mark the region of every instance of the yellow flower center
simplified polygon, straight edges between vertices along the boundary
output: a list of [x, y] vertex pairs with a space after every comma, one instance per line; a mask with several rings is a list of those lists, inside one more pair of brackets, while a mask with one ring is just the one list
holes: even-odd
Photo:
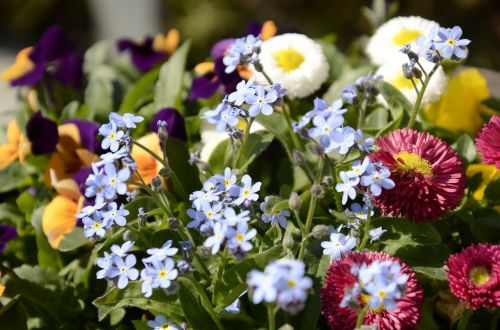
[[114, 140], [116, 137], [116, 135], [113, 131], [112, 134], [111, 132], [109, 136], [110, 138], [110, 139]]
[[161, 278], [166, 278], [168, 274], [168, 271], [163, 269], [158, 272], [158, 276]]
[[[399, 89], [412, 89], [414, 88], [412, 83], [411, 80], [404, 77], [403, 74], [399, 74], [396, 78], [389, 82], [393, 85], [393, 86]], [[420, 82], [418, 79], [414, 79], [414, 81], [418, 88], [420, 86]]]
[[478, 286], [482, 285], [488, 282], [491, 278], [487, 270], [483, 267], [475, 267], [473, 268], [472, 268], [469, 274], [471, 282], [475, 285]]
[[94, 222], [92, 226], [94, 229], [99, 229], [101, 228], [101, 224], [98, 222]]
[[207, 211], [206, 214], [207, 217], [210, 218], [213, 216], [213, 212], [211, 211]]
[[455, 40], [450, 38], [451, 39], [448, 39], [446, 43], [450, 46], [455, 46]]
[[406, 152], [402, 152], [393, 156], [397, 163], [397, 167], [401, 170], [408, 172], [412, 172], [414, 171], [424, 175], [432, 175], [432, 167], [429, 161], [428, 161], [413, 153]]
[[410, 43], [416, 40], [416, 39], [422, 35], [423, 34], [419, 31], [411, 29], [408, 29], [404, 28], [395, 35], [393, 39], [394, 43], [399, 46], [404, 46], [405, 44]]
[[161, 329], [163, 330], [166, 330], [170, 327], [171, 323], [167, 322], [168, 323], [164, 323], [161, 325]]
[[224, 182], [224, 184], [226, 187], [230, 185], [230, 183], [231, 183], [229, 179], [225, 179]]
[[117, 179], [115, 178], [111, 178], [109, 181], [109, 182], [111, 185], [115, 185], [117, 183]]
[[290, 279], [287, 281], [288, 287], [292, 288], [296, 287], [297, 283], [296, 280], [292, 279]]
[[244, 241], [244, 235], [242, 233], [238, 233], [235, 237], [237, 241]]
[[248, 197], [250, 194], [250, 190], [248, 189], [244, 189], [243, 192], [243, 196]]
[[277, 63], [285, 72], [289, 72], [298, 69], [305, 60], [301, 53], [292, 48], [285, 49], [275, 52], [275, 58]]
[[121, 274], [122, 273], [124, 273], [128, 270], [127, 269], [125, 266], [121, 266], [119, 270]]

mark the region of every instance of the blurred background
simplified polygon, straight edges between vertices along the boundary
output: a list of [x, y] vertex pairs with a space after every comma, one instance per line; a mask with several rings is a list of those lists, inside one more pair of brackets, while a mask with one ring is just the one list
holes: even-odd
[[[370, 24], [361, 13], [362, 7], [371, 5], [371, 0], [338, 1], [334, 0], [142, 0], [0, 0], [0, 71], [11, 64], [18, 50], [35, 43], [47, 27], [53, 24], [59, 24], [68, 36], [82, 51], [97, 40], [124, 37], [138, 38], [166, 31], [174, 27], [180, 30], [183, 39], [193, 40], [190, 62], [191, 66], [207, 57], [211, 45], [221, 38], [240, 36], [244, 34], [248, 23], [252, 21], [262, 22], [272, 18], [281, 30], [301, 31], [314, 38], [333, 33], [339, 48], [347, 52], [352, 42], [361, 36], [372, 34]], [[404, 0], [399, 2], [399, 8], [396, 15], [416, 15], [434, 20], [444, 26], [460, 25], [464, 31], [464, 36], [472, 40], [467, 64], [500, 72], [500, 0]], [[9, 107], [9, 102], [13, 102], [11, 92], [3, 82], [0, 91], [0, 110]]]

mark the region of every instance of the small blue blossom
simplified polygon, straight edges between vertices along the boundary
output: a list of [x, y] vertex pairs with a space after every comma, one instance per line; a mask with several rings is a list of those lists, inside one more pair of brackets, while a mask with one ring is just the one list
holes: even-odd
[[255, 37], [255, 36], [251, 34], [245, 37], [237, 39], [231, 44], [227, 50], [227, 54], [223, 57], [223, 62], [226, 67], [225, 72], [229, 74], [235, 70], [238, 65], [243, 65], [252, 63], [256, 63], [258, 60], [258, 55], [262, 42], [260, 36]]
[[142, 270], [141, 271], [140, 276], [142, 281], [141, 286], [141, 291], [145, 297], [151, 297], [154, 288], [153, 285], [153, 281], [154, 277], [152, 275], [148, 275], [147, 268], [146, 268]]
[[187, 211], [187, 215], [193, 220], [187, 224], [188, 229], [189, 228], [199, 228], [200, 225], [204, 222], [206, 218], [204, 212], [200, 210], [200, 211], [192, 209], [188, 209]]
[[155, 330], [183, 330], [183, 328], [175, 323], [175, 322], [168, 319], [163, 315], [162, 316], [161, 314], [156, 316], [154, 320], [151, 320], [147, 321], [147, 326], [154, 329]]
[[103, 124], [99, 129], [99, 134], [105, 138], [101, 141], [101, 146], [104, 150], [109, 148], [112, 152], [116, 152], [119, 149], [121, 140], [124, 138], [125, 132], [117, 129], [116, 123], [112, 122], [107, 124]]
[[221, 246], [224, 242], [227, 236], [231, 236], [232, 233], [234, 233], [234, 230], [230, 229], [227, 225], [220, 222], [216, 222], [213, 228], [213, 235], [207, 238], [207, 239], [204, 243], [205, 248], [206, 247], [211, 247], [211, 253], [214, 255], [219, 251]]
[[343, 114], [347, 112], [347, 109], [343, 108], [343, 103], [341, 99], [336, 100], [330, 104], [320, 98], [315, 98], [314, 103], [314, 107], [313, 111], [317, 114], [321, 114], [325, 117], [336, 116], [342, 116]]
[[87, 217], [91, 217], [95, 212], [98, 212], [102, 210], [106, 204], [105, 202], [99, 202], [101, 203], [96, 203], [93, 205], [88, 205], [82, 208], [81, 212], [76, 215], [77, 216], [75, 217], [80, 219], [87, 216]]
[[85, 217], [81, 220], [84, 226], [84, 235], [88, 238], [96, 238], [101, 239], [106, 234], [106, 230], [111, 226], [111, 221], [106, 218], [102, 217], [99, 212], [95, 212], [92, 217]]
[[361, 151], [367, 153], [371, 153], [373, 150], [374, 139], [372, 138], [365, 138], [363, 132], [359, 129], [354, 132], [354, 139], [357, 146]]
[[331, 135], [330, 140], [330, 144], [326, 147], [325, 151], [328, 153], [336, 150], [340, 155], [346, 155], [355, 142], [355, 130], [351, 127], [346, 126], [336, 129]]
[[231, 108], [225, 110], [221, 112], [219, 121], [217, 123], [216, 130], [219, 132], [226, 131], [229, 127], [234, 127], [238, 124], [239, 120], [238, 116], [241, 110], [235, 107], [231, 107]]
[[101, 270], [97, 271], [96, 276], [97, 279], [102, 279], [107, 278], [110, 276], [108, 274], [111, 269], [113, 266], [111, 258], [111, 256], [108, 252], [104, 252], [104, 257], [98, 258], [97, 257], [96, 262], [97, 266], [101, 268]]
[[129, 156], [130, 154], [130, 146], [125, 145], [115, 152], [109, 152], [101, 155], [100, 157], [101, 161], [94, 163], [98, 166], [103, 165], [107, 163], [112, 163], [116, 161]]
[[126, 257], [126, 256], [132, 247], [133, 247], [134, 243], [133, 241], [127, 241], [121, 246], [115, 245], [111, 246], [111, 251], [112, 251], [114, 255], [116, 255], [120, 257]]
[[369, 231], [370, 239], [370, 243], [372, 243], [379, 240], [381, 238], [382, 234], [386, 232], [382, 227], [377, 227], [379, 228], [370, 229]]
[[348, 176], [346, 172], [342, 171], [340, 173], [340, 177], [343, 182], [341, 183], [337, 183], [336, 187], [335, 188], [337, 192], [342, 192], [343, 194], [342, 199], [342, 203], [343, 205], [347, 203], [348, 198], [352, 199], [353, 201], [356, 197], [356, 191], [355, 187], [357, 186], [360, 181], [360, 177], [354, 177], [352, 178]]
[[246, 223], [251, 220], [250, 219], [249, 214], [251, 212], [247, 211], [249, 210], [243, 211], [237, 214], [235, 210], [230, 207], [228, 207], [224, 209], [223, 214], [223, 221], [226, 225], [231, 226], [235, 226], [241, 223]]
[[104, 167], [104, 171], [106, 183], [103, 193], [104, 193], [104, 197], [108, 200], [112, 200], [116, 198], [116, 195], [125, 195], [128, 189], [126, 181], [128, 180], [131, 174], [129, 168], [124, 168], [118, 171], [116, 167], [113, 163], [107, 163]]
[[[353, 203], [351, 206], [350, 210], [354, 215], [357, 219], [362, 220], [366, 220], [368, 216], [368, 211], [369, 207], [366, 204], [362, 206], [358, 203]], [[375, 212], [371, 211], [371, 215], [373, 215], [373, 213]]]
[[246, 252], [252, 250], [252, 245], [249, 241], [255, 237], [257, 233], [256, 229], [252, 228], [253, 229], [248, 230], [248, 224], [245, 222], [241, 222], [237, 224], [236, 229], [232, 237], [228, 242], [228, 246], [230, 250], [233, 249], [238, 248]]
[[323, 147], [327, 147], [331, 144], [332, 135], [337, 127], [343, 124], [344, 118], [341, 116], [333, 115], [326, 118], [320, 115], [313, 117], [313, 124], [315, 127], [309, 129], [308, 133], [311, 138], [319, 138], [320, 142]]
[[421, 36], [415, 40], [415, 44], [419, 47], [418, 54], [420, 56], [425, 53], [429, 51], [433, 51], [436, 49], [435, 45], [435, 41], [438, 34], [439, 28], [439, 26], [435, 26], [433, 27], [432, 27], [428, 34], [429, 35]]
[[108, 204], [108, 211], [104, 212], [104, 216], [108, 218], [111, 221], [122, 227], [125, 226], [126, 222], [126, 216], [129, 215], [129, 211], [125, 209], [125, 207], [123, 204], [118, 207], [116, 202], [111, 202], [113, 203]]
[[341, 91], [341, 96], [342, 100], [352, 105], [357, 102], [357, 94], [356, 89], [351, 86], [350, 86], [343, 88]]
[[109, 116], [109, 120], [115, 124], [118, 128], [129, 128], [127, 129], [136, 128], [136, 123], [141, 123], [144, 119], [145, 118], [141, 116], [137, 116], [130, 113], [125, 113], [122, 117], [119, 113], [112, 112]]
[[165, 261], [155, 260], [152, 262], [151, 266], [146, 268], [146, 275], [153, 277], [152, 287], [155, 288], [162, 287], [160, 288], [166, 289], [170, 287], [172, 283], [172, 281], [176, 279], [178, 275], [178, 271], [175, 267], [174, 261], [170, 257], [163, 260]]
[[163, 261], [164, 260], [168, 257], [175, 255], [178, 251], [178, 249], [176, 248], [171, 247], [172, 245], [172, 240], [168, 240], [160, 247], [162, 248], [153, 248], [147, 249], [147, 252], [150, 256], [141, 260], [144, 262], [154, 262], [155, 260], [159, 261]]
[[330, 241], [323, 241], [320, 246], [324, 249], [323, 252], [324, 255], [328, 255], [334, 260], [341, 258], [344, 255], [352, 251], [352, 250], [356, 245], [356, 239], [348, 235], [344, 235], [338, 231], [330, 234]]
[[264, 223], [269, 223], [272, 225], [279, 224], [282, 228], [286, 228], [288, 223], [288, 218], [290, 214], [289, 210], [281, 210], [279, 213], [275, 214], [269, 214], [265, 213], [266, 205], [268, 202], [270, 197], [266, 195], [264, 202], [260, 203], [260, 208], [263, 213], [261, 218]]
[[371, 163], [370, 159], [369, 157], [365, 157], [363, 161], [364, 162], [362, 162], [358, 160], [354, 161], [351, 170], [346, 172], [347, 176], [352, 178], [355, 177], [359, 177], [363, 175], [368, 167]]
[[230, 94], [227, 98], [228, 102], [234, 103], [234, 105], [239, 106], [240, 106], [244, 103], [246, 98], [250, 95], [254, 95], [256, 92], [254, 82], [254, 78], [252, 77], [247, 81], [243, 80], [239, 83], [238, 83], [236, 87], [236, 91]]
[[255, 94], [247, 94], [245, 98], [245, 103], [251, 105], [248, 110], [250, 117], [256, 117], [261, 111], [264, 115], [268, 116], [273, 113], [273, 109], [272, 105], [278, 98], [278, 94], [274, 91], [267, 91], [262, 85], [257, 85], [255, 88]]
[[462, 29], [458, 26], [451, 28], [440, 28], [438, 33], [438, 37], [441, 38], [435, 42], [435, 46], [440, 53], [443, 58], [455, 60], [465, 59], [467, 56], [467, 50], [466, 46], [470, 44], [471, 41], [467, 39], [460, 39], [462, 35]]
[[129, 255], [124, 259], [116, 255], [112, 255], [112, 261], [115, 265], [109, 272], [109, 277], [114, 278], [118, 276], [117, 288], [121, 289], [125, 288], [128, 284], [129, 280], [136, 280], [139, 276], [139, 271], [133, 267], [136, 265], [136, 259], [134, 255]]
[[231, 187], [235, 186], [237, 178], [236, 179], [236, 175], [233, 174], [231, 169], [228, 167], [226, 167], [224, 171], [224, 186], [226, 191], [229, 191]]
[[379, 196], [382, 192], [382, 188], [386, 189], [390, 189], [394, 188], [395, 184], [393, 180], [389, 178], [391, 174], [389, 169], [385, 167], [372, 164], [372, 165], [367, 168], [366, 173], [361, 179], [361, 185], [369, 187], [371, 193], [375, 196]]
[[214, 202], [213, 204], [206, 204], [202, 205], [202, 211], [204, 214], [205, 219], [212, 220], [212, 221], [217, 220], [219, 220], [222, 216], [221, 212], [222, 210], [222, 203], [218, 202]]
[[256, 182], [256, 183], [252, 185], [252, 181], [251, 177], [247, 174], [246, 174], [242, 177], [241, 181], [243, 185], [240, 190], [240, 194], [238, 198], [234, 200], [234, 204], [239, 205], [240, 205], [247, 201], [257, 201], [259, 196], [258, 196], [257, 192], [260, 190], [261, 186], [261, 182]]
[[203, 207], [210, 207], [210, 203], [217, 201], [219, 201], [219, 192], [215, 192], [215, 191], [210, 190], [208, 191], [196, 191], [191, 194], [190, 193], [189, 199], [193, 201], [193, 206], [198, 210], [202, 210]]

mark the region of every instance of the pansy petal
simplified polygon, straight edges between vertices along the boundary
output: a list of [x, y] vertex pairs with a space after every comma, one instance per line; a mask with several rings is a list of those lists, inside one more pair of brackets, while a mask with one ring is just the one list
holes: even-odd
[[75, 216], [78, 212], [77, 203], [69, 198], [64, 196], [58, 195], [45, 208], [42, 218], [42, 229], [47, 237], [50, 244], [53, 248], [57, 249], [65, 234], [70, 233], [76, 225], [76, 218]]

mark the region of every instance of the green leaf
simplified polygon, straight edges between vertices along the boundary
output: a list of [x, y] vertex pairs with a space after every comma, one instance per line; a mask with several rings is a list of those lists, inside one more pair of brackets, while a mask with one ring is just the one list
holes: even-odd
[[284, 200], [281, 197], [273, 195], [270, 195], [266, 203], [265, 207], [264, 212], [268, 214], [273, 214], [273, 208], [278, 204]]
[[458, 139], [452, 146], [462, 158], [466, 160], [469, 163], [473, 162], [476, 159], [477, 155], [474, 140], [467, 134], [462, 134]]
[[67, 234], [65, 234], [63, 238], [58, 247], [59, 251], [65, 252], [69, 251], [74, 250], [89, 243], [88, 239], [84, 236], [83, 228], [76, 227], [72, 231]]
[[383, 136], [401, 127], [405, 126], [409, 119], [410, 118], [406, 111], [405, 111], [400, 107], [396, 107], [398, 108], [393, 108], [391, 112], [393, 119], [392, 121], [388, 123], [385, 127], [376, 134], [376, 138], [377, 137]]
[[0, 309], [0, 330], [23, 330], [28, 329], [27, 324], [27, 313], [25, 307], [16, 299], [14, 299]]
[[101, 308], [99, 322], [110, 313], [112, 309], [120, 307], [135, 307], [155, 313], [163, 314], [175, 321], [182, 322], [184, 319], [182, 310], [178, 304], [176, 295], [168, 295], [162, 290], [154, 290], [152, 296], [148, 298], [145, 297], [141, 291], [141, 287], [142, 283], [139, 281], [132, 281], [123, 289], [119, 289], [116, 287], [111, 288], [102, 296], [94, 300], [93, 303], [96, 307]]
[[19, 209], [15, 206], [13, 204], [7, 203], [1, 203], [0, 206], [0, 221], [2, 221], [2, 223], [6, 223], [4, 221], [15, 224], [17, 226], [21, 226], [21, 225], [24, 221], [24, 217], [23, 215], [19, 213]]
[[180, 286], [178, 294], [181, 305], [189, 324], [194, 330], [201, 329], [224, 329], [210, 302], [204, 292], [205, 290], [199, 283], [189, 278], [181, 277], [177, 279]]
[[216, 284], [214, 293], [216, 306], [215, 310], [219, 311], [226, 307], [235, 301], [247, 288], [246, 279], [247, 274], [253, 269], [262, 269], [272, 260], [281, 258], [285, 253], [283, 246], [279, 245], [261, 253], [250, 255], [245, 259], [230, 268], [225, 270], [221, 279]]
[[182, 45], [170, 58], [165, 64], [163, 64], [160, 70], [159, 77], [155, 90], [155, 104], [158, 109], [173, 107], [180, 110], [180, 104], [179, 100], [182, 87], [184, 74], [188, 52], [190, 47], [190, 41], [188, 40], [182, 44]]
[[245, 171], [252, 162], [265, 150], [274, 139], [273, 135], [267, 132], [263, 131], [257, 131], [249, 135], [248, 139], [241, 152], [242, 154], [241, 158], [241, 163], [236, 165], [241, 171]]
[[24, 192], [20, 194], [16, 200], [16, 203], [20, 210], [24, 211], [26, 217], [28, 220], [30, 216], [34, 209], [37, 202], [36, 198], [29, 193], [28, 191], [24, 191]]
[[500, 178], [496, 178], [496, 179], [489, 183], [485, 190], [484, 195], [488, 200], [495, 204], [495, 205], [500, 203]]
[[31, 178], [27, 175], [24, 167], [16, 163], [14, 163], [2, 170], [0, 170], [0, 183], [1, 181], [0, 189], [0, 193], [4, 193], [16, 189], [20, 188], [27, 185], [31, 182]]
[[244, 314], [223, 313], [219, 315], [220, 320], [223, 325], [225, 329], [251, 330], [256, 329], [255, 323], [256, 323], [254, 319]]
[[388, 121], [388, 110], [384, 108], [376, 108], [366, 116], [365, 123], [365, 129], [379, 130], [383, 128], [387, 125]]
[[351, 69], [348, 60], [342, 52], [338, 50], [338, 48], [332, 43], [328, 43], [322, 40], [316, 40], [321, 46], [329, 64], [330, 70], [329, 77], [330, 81], [334, 81], [341, 77], [344, 72]]
[[146, 322], [144, 321], [136, 320], [132, 320], [132, 323], [135, 329], [136, 330], [151, 330], [151, 327], [147, 326]]
[[119, 113], [123, 114], [126, 113], [135, 113], [136, 108], [140, 100], [151, 90], [155, 83], [158, 79], [160, 71], [159, 68], [155, 68], [145, 74], [129, 89], [119, 109]]
[[256, 120], [258, 122], [265, 127], [267, 131], [273, 134], [280, 142], [285, 149], [290, 159], [291, 159], [293, 149], [295, 148], [292, 140], [289, 134], [286, 124], [284, 116], [282, 113], [273, 112], [273, 114], [269, 116], [258, 116]]
[[497, 111], [495, 112], [500, 112], [500, 98], [492, 97], [490, 97], [482, 101], [482, 103], [493, 110]]
[[[388, 104], [392, 107], [401, 107], [409, 116], [413, 110], [413, 106], [407, 98], [396, 88], [392, 85], [382, 80], [376, 81], [376, 86]], [[403, 123], [405, 125], [407, 124]]]
[[110, 41], [100, 41], [91, 46], [84, 54], [84, 59], [83, 70], [86, 74], [90, 74], [100, 66], [105, 63], [108, 57], [110, 51], [113, 45]]
[[229, 142], [229, 139], [225, 139], [218, 144], [210, 155], [208, 162], [210, 169], [215, 173], [222, 173], [225, 167], [229, 162], [231, 156], [232, 158], [232, 152], [233, 148]]
[[418, 274], [419, 274], [431, 280], [442, 281], [447, 281], [447, 276], [444, 267], [413, 267], [412, 269]]

